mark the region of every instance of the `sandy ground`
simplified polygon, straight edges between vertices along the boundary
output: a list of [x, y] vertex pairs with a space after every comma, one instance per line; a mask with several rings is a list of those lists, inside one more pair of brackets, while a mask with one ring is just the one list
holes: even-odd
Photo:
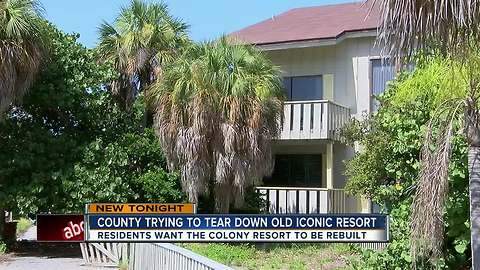
[[17, 239], [19, 241], [34, 241], [36, 240], [36, 236], [37, 232], [36, 226], [31, 226], [26, 232]]
[[55, 258], [49, 257], [27, 256], [18, 256], [14, 254], [9, 256], [4, 260], [0, 262], [0, 269], [3, 270], [68, 270], [97, 270], [103, 268], [92, 267], [83, 265], [83, 260], [80, 258]]
[[19, 242], [14, 248], [13, 252], [5, 255], [0, 255], [0, 270], [73, 270], [87, 270], [110, 269], [116, 269], [114, 268], [109, 268], [95, 267], [83, 265], [83, 261], [78, 244], [61, 244], [35, 243], [36, 237], [36, 227], [33, 226], [18, 238]]

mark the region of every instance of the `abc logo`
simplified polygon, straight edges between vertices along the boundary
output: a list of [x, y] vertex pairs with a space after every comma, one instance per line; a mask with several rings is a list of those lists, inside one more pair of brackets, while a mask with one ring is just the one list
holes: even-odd
[[82, 234], [84, 230], [84, 222], [82, 221], [78, 224], [74, 224], [71, 220], [68, 224], [68, 226], [63, 229], [63, 238], [67, 240], [68, 240], [74, 237], [78, 236]]

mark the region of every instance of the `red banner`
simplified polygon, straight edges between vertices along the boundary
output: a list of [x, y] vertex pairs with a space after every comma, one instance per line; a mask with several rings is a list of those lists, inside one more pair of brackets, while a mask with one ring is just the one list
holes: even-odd
[[42, 242], [84, 242], [84, 215], [70, 214], [61, 214], [57, 215], [43, 214], [39, 214], [37, 217], [37, 241]]

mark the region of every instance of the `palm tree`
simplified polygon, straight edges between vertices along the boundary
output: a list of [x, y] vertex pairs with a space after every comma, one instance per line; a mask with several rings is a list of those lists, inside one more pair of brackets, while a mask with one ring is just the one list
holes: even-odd
[[[448, 187], [448, 167], [450, 160], [451, 142], [455, 127], [453, 119], [460, 117], [464, 124], [463, 128], [468, 144], [468, 159], [470, 203], [472, 266], [480, 269], [480, 125], [479, 99], [480, 91], [480, 56], [479, 52], [480, 38], [480, 2], [476, 0], [369, 0], [374, 5], [379, 4], [381, 11], [381, 22], [378, 40], [384, 49], [384, 54], [408, 62], [413, 54], [421, 52], [428, 53], [440, 53], [452, 62], [465, 76], [468, 88], [462, 101], [448, 100], [440, 106], [436, 116], [431, 120], [426, 133], [422, 156], [421, 171], [412, 209], [412, 224], [413, 254], [426, 257], [431, 256], [436, 257], [440, 256], [443, 240], [443, 221], [444, 205]], [[431, 150], [431, 145], [435, 145], [435, 150]], [[456, 80], [462, 80], [459, 75]]]
[[37, 0], [0, 0], [0, 120], [11, 104], [20, 101], [23, 96], [33, 81], [35, 76], [39, 70], [43, 55], [42, 51], [43, 41], [41, 34], [41, 10]]
[[163, 78], [151, 88], [150, 100], [155, 104], [154, 126], [162, 144], [170, 167], [174, 169], [180, 169], [183, 188], [192, 202], [197, 202], [199, 195], [209, 194], [212, 189], [216, 211], [222, 213], [228, 212], [231, 202], [240, 207], [243, 202], [245, 188], [264, 176], [270, 174], [273, 168], [270, 140], [279, 134], [279, 120], [282, 110], [282, 95], [278, 69], [274, 66], [259, 52], [251, 46], [230, 43], [225, 37], [217, 41], [190, 46], [180, 58], [165, 69]]
[[166, 5], [159, 3], [148, 4], [140, 0], [132, 0], [129, 7], [122, 8], [113, 25], [104, 21], [99, 28], [100, 38], [98, 49], [101, 60], [111, 62], [119, 74], [118, 78], [109, 85], [123, 108], [128, 109], [138, 93], [144, 90], [157, 78], [161, 76], [162, 66], [171, 61], [183, 46], [189, 42], [187, 31], [188, 26], [181, 21], [172, 17], [169, 13]]
[[[0, 121], [5, 117], [4, 115], [12, 103], [19, 102], [30, 86], [39, 69], [43, 56], [43, 41], [40, 24], [42, 23], [40, 6], [36, 0], [0, 0]], [[0, 233], [3, 229], [5, 220], [5, 212], [0, 202]]]

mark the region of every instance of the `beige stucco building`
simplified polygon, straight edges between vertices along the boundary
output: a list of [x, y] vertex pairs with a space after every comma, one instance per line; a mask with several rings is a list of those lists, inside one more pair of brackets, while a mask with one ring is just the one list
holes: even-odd
[[258, 188], [268, 201], [269, 212], [314, 213], [357, 212], [367, 213], [372, 211], [370, 203], [365, 199], [349, 197], [343, 190], [346, 182], [344, 161], [352, 157], [357, 149], [347, 146], [340, 140], [339, 129], [352, 117], [360, 118], [372, 112], [375, 106], [374, 95], [383, 92], [387, 81], [393, 79], [394, 69], [388, 64], [388, 60], [381, 60], [379, 50], [375, 45], [378, 23], [378, 14], [376, 10], [358, 3], [344, 4], [294, 9], [231, 34], [235, 38], [244, 42], [256, 45], [281, 69], [287, 100], [284, 105], [283, 129], [280, 137], [275, 142], [276, 165], [272, 177], [264, 179], [264, 186]]

